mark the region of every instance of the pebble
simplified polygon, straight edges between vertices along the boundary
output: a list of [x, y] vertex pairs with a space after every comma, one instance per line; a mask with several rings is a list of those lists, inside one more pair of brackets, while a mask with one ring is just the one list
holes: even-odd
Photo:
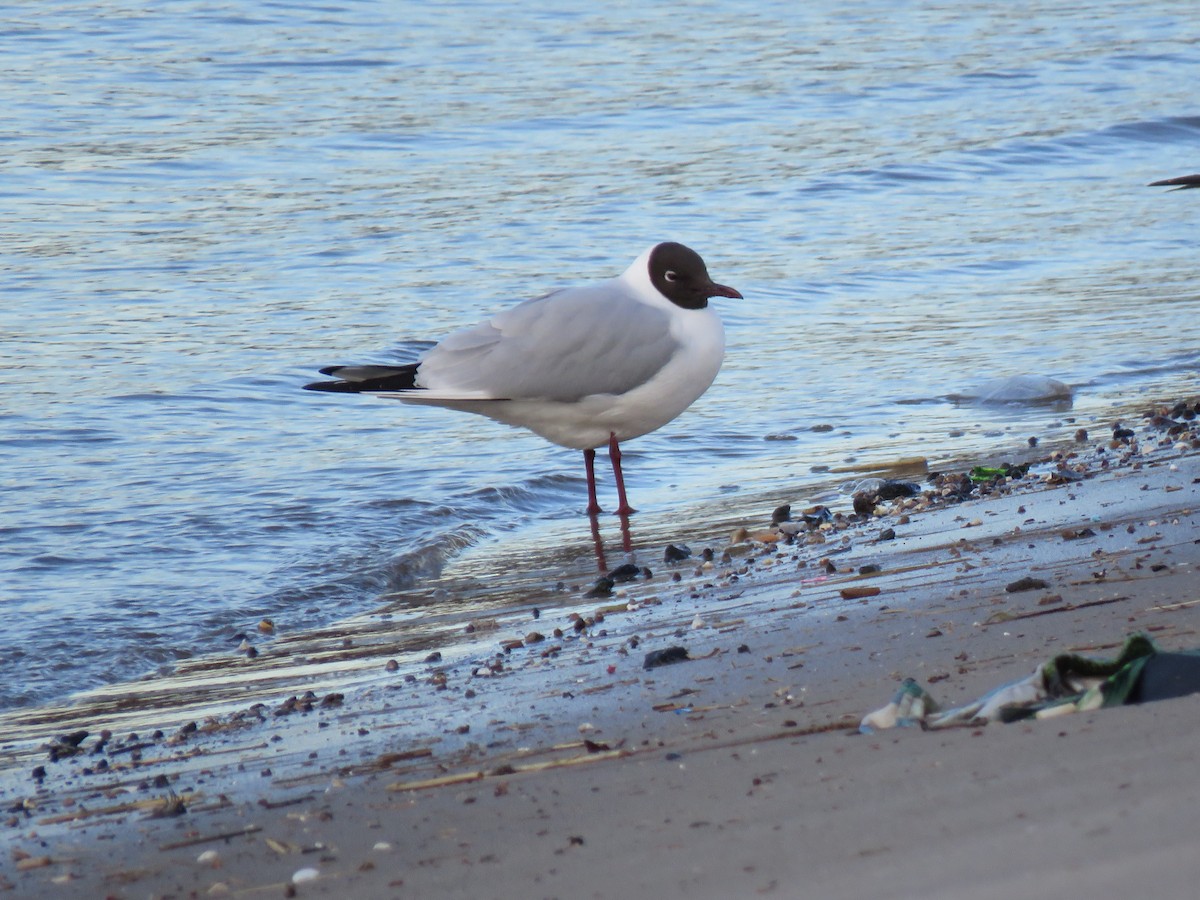
[[876, 586], [851, 586], [840, 590], [840, 594], [843, 599], [858, 599], [876, 596], [881, 593], [881, 589]]
[[669, 563], [681, 561], [690, 557], [693, 554], [688, 546], [683, 544], [668, 544], [665, 549], [664, 556], [664, 562]]
[[663, 649], [651, 651], [645, 655], [642, 668], [647, 669], [689, 660], [688, 650], [681, 646], [674, 646]]
[[613, 590], [614, 582], [610, 579], [606, 577], [601, 577], [596, 580], [594, 586], [583, 595], [588, 598], [594, 598], [611, 596]]
[[318, 869], [313, 867], [308, 867], [297, 870], [293, 874], [291, 880], [293, 884], [299, 884], [314, 881], [319, 878], [320, 873]]
[[197, 863], [215, 868], [221, 866], [221, 859], [219, 853], [215, 850], [210, 849], [203, 852], [197, 857]]
[[640, 567], [633, 563], [626, 563], [608, 572], [606, 578], [614, 584], [627, 582], [636, 579], [641, 573]]
[[1025, 577], [1010, 583], [1005, 588], [1006, 592], [1012, 593], [1038, 589], [1045, 589], [1049, 586], [1047, 582], [1042, 579], [1030, 577]]
[[891, 480], [883, 482], [876, 492], [879, 498], [886, 501], [901, 498], [907, 498], [915, 496], [920, 493], [920, 486], [916, 483]]

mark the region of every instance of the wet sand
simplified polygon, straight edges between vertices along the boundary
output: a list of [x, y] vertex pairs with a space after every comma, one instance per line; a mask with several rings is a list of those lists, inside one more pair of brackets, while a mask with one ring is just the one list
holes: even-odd
[[[887, 502], [868, 518], [833, 503], [839, 518], [779, 541], [768, 509], [742, 518], [740, 540], [689, 541], [697, 556], [667, 566], [661, 542], [638, 553], [653, 572], [591, 599], [583, 566], [567, 567], [565, 589], [544, 596], [535, 619], [526, 596], [482, 601], [469, 634], [459, 621], [397, 641], [376, 617], [353, 629], [277, 644], [254, 660], [199, 661], [178, 676], [140, 683], [73, 707], [8, 714], [1, 752], [7, 852], [0, 864], [0, 889], [16, 896], [113, 897], [299, 896], [304, 897], [1023, 897], [1064, 896], [1189, 895], [1200, 868], [1192, 846], [1200, 696], [1016, 724], [859, 734], [860, 717], [888, 701], [902, 677], [916, 677], [944, 706], [966, 702], [1066, 651], [1109, 658], [1131, 632], [1147, 632], [1164, 650], [1200, 646], [1196, 566], [1200, 565], [1200, 458], [1193, 419], [1180, 431], [1142, 422], [1127, 443], [1100, 439], [1043, 451], [1028, 475], [975, 490], [967, 500]], [[647, 652], [685, 647], [690, 659], [646, 670]], [[1043, 580], [1043, 588], [1006, 590], [1022, 577]], [[67, 734], [87, 730], [73, 756]]]

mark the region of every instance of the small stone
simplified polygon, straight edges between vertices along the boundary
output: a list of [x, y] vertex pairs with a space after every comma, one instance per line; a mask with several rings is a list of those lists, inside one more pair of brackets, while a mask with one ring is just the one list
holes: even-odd
[[314, 881], [318, 879], [320, 874], [318, 869], [313, 867], [307, 867], [298, 870], [292, 874], [291, 881], [294, 885]]
[[88, 737], [89, 733], [85, 730], [79, 730], [69, 734], [63, 735], [58, 738], [59, 743], [68, 747], [77, 747]]
[[815, 505], [803, 511], [802, 518], [805, 524], [813, 527], [817, 527], [832, 520], [832, 512], [827, 506], [821, 505]]
[[880, 500], [888, 501], [900, 498], [912, 497], [920, 493], [920, 486], [914, 483], [894, 480], [887, 480], [880, 485], [876, 492]]
[[1006, 592], [1013, 593], [1048, 588], [1048, 583], [1042, 579], [1030, 577], [1024, 577], [1008, 584], [1005, 588]]
[[667, 665], [689, 660], [688, 650], [681, 646], [674, 646], [649, 652], [644, 656], [643, 669], [649, 669], [660, 666]]
[[627, 563], [607, 573], [607, 579], [614, 584], [627, 582], [636, 579], [641, 573], [641, 569], [635, 564], [631, 563]]
[[610, 579], [606, 577], [601, 577], [596, 580], [593, 587], [583, 596], [590, 598], [606, 597], [611, 595], [615, 583]]
[[689, 558], [692, 554], [690, 549], [685, 545], [668, 544], [665, 549], [664, 556], [664, 562], [669, 563], [681, 561]]
[[863, 585], [861, 586], [853, 586], [842, 589], [839, 592], [842, 598], [847, 600], [864, 598], [876, 596], [881, 593], [881, 589], [876, 586]]

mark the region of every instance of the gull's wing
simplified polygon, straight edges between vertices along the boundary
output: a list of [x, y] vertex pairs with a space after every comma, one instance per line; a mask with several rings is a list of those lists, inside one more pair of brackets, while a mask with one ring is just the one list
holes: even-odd
[[422, 357], [416, 384], [428, 391], [422, 399], [474, 399], [575, 401], [592, 394], [622, 394], [648, 381], [664, 367], [681, 346], [671, 333], [669, 313], [641, 302], [617, 278], [597, 285], [566, 289], [526, 301], [478, 325], [453, 333]]

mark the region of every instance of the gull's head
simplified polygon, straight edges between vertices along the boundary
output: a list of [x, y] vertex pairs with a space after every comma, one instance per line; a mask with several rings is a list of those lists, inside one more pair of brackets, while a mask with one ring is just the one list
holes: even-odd
[[686, 309], [702, 309], [707, 307], [709, 298], [718, 296], [739, 299], [743, 297], [736, 289], [714, 282], [709, 275], [705, 263], [698, 253], [682, 244], [674, 242], [662, 242], [650, 248], [637, 262], [644, 264], [651, 284], [661, 295], [679, 307]]

